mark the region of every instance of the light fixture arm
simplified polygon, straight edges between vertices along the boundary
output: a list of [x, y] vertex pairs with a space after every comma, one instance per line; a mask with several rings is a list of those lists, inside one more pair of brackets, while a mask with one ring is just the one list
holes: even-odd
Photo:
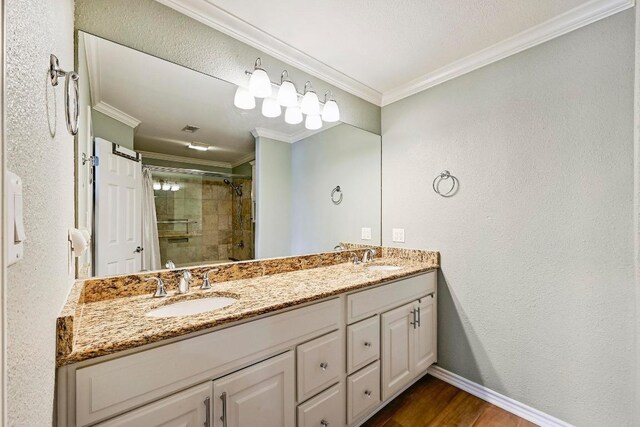
[[281, 79], [280, 84], [285, 83], [283, 82], [287, 81], [291, 82], [288, 71], [286, 69], [282, 71], [281, 75]]
[[[306, 81], [304, 87], [304, 92], [306, 95], [307, 91], [315, 92], [314, 91], [312, 85], [310, 81]], [[307, 87], [308, 85], [308, 89]]]

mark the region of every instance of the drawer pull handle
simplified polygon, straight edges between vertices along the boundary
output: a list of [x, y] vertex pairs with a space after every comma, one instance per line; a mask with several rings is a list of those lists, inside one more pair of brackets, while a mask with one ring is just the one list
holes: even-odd
[[417, 316], [416, 314], [417, 322], [417, 326], [420, 327], [421, 327], [421, 311], [420, 307], [417, 307]]
[[364, 342], [364, 346], [367, 347], [371, 347], [372, 345], [372, 343], [370, 342]]
[[322, 419], [320, 422], [321, 426], [323, 427], [327, 427], [329, 426], [329, 422], [325, 419]]
[[372, 394], [373, 393], [369, 390], [365, 390], [364, 393], [364, 394], [367, 398], [371, 398]]
[[322, 362], [320, 365], [321, 369], [324, 371], [326, 371], [328, 367], [329, 366], [327, 362]]
[[205, 419], [204, 426], [207, 427], [211, 427], [211, 422], [210, 403], [210, 398], [208, 397], [204, 399], [205, 411]]
[[220, 418], [223, 424], [223, 427], [227, 427], [227, 393], [223, 392], [220, 397], [222, 401], [222, 414]]
[[412, 322], [408, 322], [412, 325], [415, 330], [419, 324], [418, 320], [416, 319], [416, 315], [417, 313], [415, 307], [412, 311], [413, 320]]

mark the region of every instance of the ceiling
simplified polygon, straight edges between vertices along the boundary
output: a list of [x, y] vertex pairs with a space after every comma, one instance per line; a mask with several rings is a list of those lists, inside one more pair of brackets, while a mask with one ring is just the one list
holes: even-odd
[[308, 65], [306, 71], [379, 105], [383, 105], [537, 44], [632, 6], [634, 0], [392, 0], [386, 1], [344, 0], [303, 1], [299, 0], [276, 0], [255, 2], [228, 0], [157, 0], [285, 61], [299, 64], [304, 56]]
[[[83, 34], [86, 52], [93, 108], [135, 128], [135, 150], [191, 158], [234, 165], [247, 160], [254, 154], [255, 139], [251, 132], [257, 129], [270, 137], [290, 142], [298, 140], [312, 134], [304, 128], [304, 124], [290, 125], [285, 123], [282, 116], [274, 119], [264, 118], [260, 112], [260, 101], [254, 110], [247, 111], [234, 108], [233, 102], [236, 86], [230, 83], [89, 34]], [[205, 152], [188, 149], [187, 145], [193, 141], [209, 144], [214, 148]], [[200, 128], [196, 133], [188, 133], [181, 130], [186, 125], [193, 125]]]

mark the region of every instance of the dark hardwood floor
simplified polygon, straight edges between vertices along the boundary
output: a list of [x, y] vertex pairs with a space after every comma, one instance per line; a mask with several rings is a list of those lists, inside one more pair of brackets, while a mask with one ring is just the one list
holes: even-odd
[[534, 424], [503, 410], [449, 384], [431, 376], [427, 375], [391, 402], [363, 425], [369, 427], [416, 427], [431, 426], [480, 427], [534, 427]]

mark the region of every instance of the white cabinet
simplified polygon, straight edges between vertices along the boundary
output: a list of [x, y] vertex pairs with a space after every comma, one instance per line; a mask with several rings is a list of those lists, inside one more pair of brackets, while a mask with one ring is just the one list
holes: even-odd
[[213, 421], [212, 425], [218, 427], [293, 427], [295, 423], [294, 357], [292, 351], [249, 367], [214, 381], [213, 386], [214, 402]]
[[298, 407], [298, 427], [314, 427], [343, 426], [345, 423], [345, 397], [342, 383], [339, 383], [311, 399]]
[[348, 423], [351, 424], [355, 421], [369, 414], [380, 402], [380, 363], [376, 362], [356, 373], [350, 376], [347, 380], [348, 395], [347, 402], [347, 411]]
[[344, 371], [344, 352], [339, 333], [336, 331], [301, 345], [297, 349], [298, 400], [300, 402], [305, 400], [339, 381], [340, 374]]
[[157, 426], [170, 427], [200, 427], [210, 425], [211, 415], [211, 408], [212, 388], [211, 381], [178, 393], [100, 424], [101, 427], [113, 426], [124, 427], [153, 427]]
[[372, 318], [347, 326], [347, 373], [350, 374], [367, 365], [377, 360], [379, 356], [380, 344], [379, 319], [377, 315]]
[[382, 340], [382, 395], [384, 401], [401, 389], [429, 367], [436, 360], [436, 314], [433, 294], [429, 295], [418, 300], [382, 314], [381, 318]]

